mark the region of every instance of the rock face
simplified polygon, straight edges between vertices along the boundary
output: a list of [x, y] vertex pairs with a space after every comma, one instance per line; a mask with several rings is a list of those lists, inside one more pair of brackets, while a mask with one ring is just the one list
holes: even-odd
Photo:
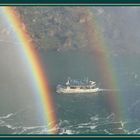
[[[35, 6], [33, 7], [16, 7], [16, 9], [19, 13], [30, 33], [33, 40], [35, 41], [37, 48], [43, 48], [47, 50], [62, 51], [71, 50], [69, 49], [75, 50], [81, 48], [86, 48], [89, 41], [85, 34], [86, 30], [85, 23], [91, 20], [96, 20], [103, 38], [107, 41], [109, 48], [113, 52], [122, 53], [126, 53], [126, 51], [136, 53], [140, 53], [139, 45], [140, 43], [140, 37], [139, 33], [140, 31], [139, 27], [140, 19], [140, 7], [75, 7], [77, 6], [71, 7], [60, 6], [52, 7], [39, 7]], [[94, 42], [94, 37], [93, 40]]]
[[38, 48], [44, 48], [48, 50], [56, 50], [58, 51], [81, 48], [86, 46], [86, 43], [84, 39], [84, 36], [82, 24], [84, 22], [84, 18], [82, 16], [84, 13], [84, 9], [86, 8], [78, 7], [17, 7], [17, 11], [18, 10], [26, 25], [30, 33], [32, 38], [34, 39], [36, 43]]

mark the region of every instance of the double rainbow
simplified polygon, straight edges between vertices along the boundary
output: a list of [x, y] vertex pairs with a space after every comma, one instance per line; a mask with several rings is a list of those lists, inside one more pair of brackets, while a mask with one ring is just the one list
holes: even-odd
[[[1, 7], [0, 10], [4, 14], [5, 20], [8, 20], [8, 22], [13, 28], [16, 35], [16, 38], [19, 43], [20, 41], [20, 46], [25, 57], [33, 77], [38, 96], [39, 97], [42, 104], [44, 116], [44, 120], [50, 130], [50, 133], [54, 134], [58, 131], [55, 129], [57, 124], [53, 102], [46, 76], [44, 73], [38, 53], [35, 49], [35, 45], [31, 40], [31, 38], [22, 21], [16, 11], [11, 7]], [[83, 23], [82, 23], [85, 30], [85, 37], [88, 41], [88, 47], [92, 49], [94, 57], [96, 57], [97, 64], [96, 66], [101, 76], [101, 80], [103, 84], [104, 87], [110, 89], [117, 89], [117, 81], [115, 76], [115, 72], [112, 61], [109, 57], [109, 53], [110, 51], [108, 47], [106, 42], [104, 40], [101, 32], [97, 23], [97, 20], [95, 16], [90, 14], [93, 12], [90, 12], [87, 8], [83, 8], [84, 10], [83, 14], [85, 19]], [[121, 96], [120, 93], [115, 94], [113, 90], [112, 94], [108, 94], [108, 102], [112, 112], [114, 112], [116, 117], [116, 122], [121, 121], [122, 113], [122, 104], [118, 104], [118, 98], [121, 99], [119, 96]]]

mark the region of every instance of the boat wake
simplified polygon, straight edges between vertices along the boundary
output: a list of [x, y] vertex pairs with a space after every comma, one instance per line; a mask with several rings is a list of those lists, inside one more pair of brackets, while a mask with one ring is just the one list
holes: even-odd
[[108, 91], [120, 91], [120, 89], [98, 89], [99, 92]]

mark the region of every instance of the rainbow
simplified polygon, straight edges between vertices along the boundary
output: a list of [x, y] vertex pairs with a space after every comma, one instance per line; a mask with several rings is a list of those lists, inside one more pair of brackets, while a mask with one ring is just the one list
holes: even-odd
[[[44, 115], [44, 121], [46, 125], [47, 123], [48, 129], [52, 130], [49, 132], [52, 134], [58, 133], [56, 129], [52, 129], [57, 126], [57, 120], [55, 114], [55, 109], [54, 107], [52, 98], [47, 80], [47, 78], [44, 73], [43, 70], [39, 56], [38, 52], [35, 49], [35, 45], [31, 40], [31, 38], [26, 28], [26, 27], [18, 14], [12, 7], [1, 7], [0, 9], [3, 13], [5, 20], [8, 20], [8, 23], [12, 25], [13, 28], [16, 35], [17, 41], [21, 44], [20, 46], [24, 55], [26, 60], [25, 62], [27, 62], [32, 76], [35, 82], [34, 84], [36, 88], [38, 96], [42, 105]], [[118, 86], [117, 78], [113, 64], [113, 62], [109, 56], [110, 51], [107, 44], [103, 38], [102, 33], [101, 33], [98, 21], [96, 18], [96, 16], [92, 14], [88, 8], [84, 7], [82, 7], [78, 13], [82, 13], [83, 17], [85, 20], [81, 23], [83, 27], [85, 33], [85, 37], [88, 41], [88, 47], [92, 50], [93, 54], [93, 56], [96, 60], [96, 67], [100, 74], [100, 78], [103, 84], [103, 87], [107, 88], [107, 89], [119, 89]], [[123, 114], [122, 100], [121, 98], [122, 96], [120, 92], [116, 94], [113, 90], [110, 92], [112, 93], [107, 95], [107, 99], [110, 110], [115, 113], [115, 118], [116, 122], [118, 122], [122, 120]], [[119, 132], [122, 133], [124, 132]]]
[[[25, 60], [25, 62], [27, 62], [34, 84], [35, 89], [36, 89], [35, 93], [38, 98], [38, 101], [41, 102], [41, 107], [43, 112], [44, 120], [44, 124], [47, 126], [49, 135], [50, 134], [56, 134], [57, 132], [56, 125], [57, 127], [57, 120], [55, 114], [55, 108], [54, 108], [52, 96], [50, 91], [48, 81], [46, 76], [44, 73], [39, 55], [36, 49], [35, 50], [35, 45], [31, 40], [31, 38], [26, 28], [26, 27], [20, 17], [16, 11], [13, 7], [1, 7], [0, 10], [0, 12], [2, 12], [4, 19], [8, 24], [10, 26], [12, 26], [14, 33], [16, 37], [17, 42], [21, 43], [20, 44], [19, 46], [21, 50]], [[40, 114], [41, 116], [43, 115], [41, 114]]]
[[[100, 75], [100, 78], [102, 82], [103, 87], [107, 89], [115, 89], [119, 89], [118, 85], [119, 85], [115, 71], [115, 67], [113, 63], [113, 60], [109, 57], [110, 55], [110, 51], [108, 46], [104, 39], [103, 35], [100, 29], [100, 25], [95, 15], [88, 9], [84, 7], [83, 17], [85, 20], [86, 21], [82, 23], [85, 30], [85, 37], [88, 41], [88, 49], [89, 47], [92, 51], [92, 54], [94, 58], [96, 61], [96, 66], [98, 71]], [[111, 111], [115, 113], [116, 119], [115, 117], [116, 122], [117, 122], [121, 121], [124, 114], [123, 113], [123, 103], [121, 98], [122, 96], [120, 91], [118, 90], [118, 92], [112, 90], [110, 95], [109, 93], [107, 96], [107, 100]]]

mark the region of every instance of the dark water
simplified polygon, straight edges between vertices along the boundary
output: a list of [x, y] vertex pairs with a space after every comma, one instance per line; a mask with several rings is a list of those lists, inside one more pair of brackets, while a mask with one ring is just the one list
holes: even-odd
[[130, 130], [132, 134], [138, 132], [140, 123], [139, 122], [140, 114], [139, 110], [140, 100], [139, 90], [140, 92], [140, 85], [139, 56], [134, 57], [129, 55], [117, 56], [110, 56], [114, 63], [114, 69], [118, 80], [117, 91], [113, 94], [119, 94], [120, 98], [122, 98], [122, 103], [120, 103], [120, 99], [116, 99], [118, 104], [122, 104], [121, 111], [123, 114], [120, 121], [116, 122], [114, 118], [116, 117], [115, 111], [113, 112], [110, 105], [108, 98], [112, 92], [106, 90], [101, 92], [97, 95], [91, 94], [86, 94], [64, 95], [55, 93], [55, 88], [57, 84], [64, 84], [68, 77], [76, 79], [82, 79], [86, 77], [97, 82], [97, 85], [102, 89], [102, 82], [99, 77], [101, 76], [96, 67], [95, 59], [94, 59], [93, 55], [87, 52], [77, 51], [70, 51], [68, 52], [52, 52], [48, 53], [44, 52], [41, 53], [48, 78], [53, 92], [55, 104], [57, 112], [58, 121], [61, 129], [66, 130], [66, 133], [129, 133]]
[[[109, 91], [112, 89], [105, 89], [100, 78], [101, 78], [102, 74], [100, 74], [96, 67], [97, 63], [96, 58], [90, 52], [84, 51], [77, 51], [55, 52], [46, 52], [41, 49], [40, 53], [43, 63], [44, 69], [48, 77], [49, 82], [54, 100], [58, 122], [58, 127], [59, 133], [76, 134], [104, 134], [123, 133], [140, 134], [140, 112], [139, 108], [140, 104], [140, 67], [139, 63], [140, 55], [129, 55], [109, 56], [113, 63], [114, 72], [116, 75], [117, 83], [116, 88], [113, 92]], [[10, 78], [13, 82], [16, 77], [20, 84], [24, 87], [22, 89], [15, 80], [15, 90], [9, 87], [8, 90], [12, 90], [7, 94], [3, 94], [6, 98], [1, 98], [2, 106], [1, 114], [0, 119], [0, 133], [25, 134], [47, 134], [48, 132], [47, 126], [38, 122], [43, 119], [40, 117], [43, 115], [38, 113], [38, 109], [35, 103], [33, 98], [33, 94], [30, 94], [24, 90], [19, 94], [19, 90], [20, 91], [26, 87], [28, 92], [28, 82], [24, 85], [21, 81], [22, 77], [25, 77], [26, 73], [21, 77], [20, 75], [17, 77], [17, 73], [13, 72], [12, 75], [15, 76], [14, 78]], [[73, 94], [69, 95], [56, 93], [55, 91], [58, 84], [64, 84], [69, 76], [73, 79], [83, 79], [87, 77], [91, 80], [96, 81], [98, 87], [105, 90], [98, 93], [97, 95], [93, 94]], [[115, 96], [117, 104], [120, 104], [120, 108], [117, 109], [122, 112], [120, 120], [114, 119], [119, 116], [117, 116], [115, 110], [112, 110], [113, 103], [109, 97], [113, 94], [118, 94]], [[13, 98], [8, 98], [9, 94]], [[19, 67], [19, 72], [21, 70]], [[9, 109], [7, 112], [7, 107]]]

